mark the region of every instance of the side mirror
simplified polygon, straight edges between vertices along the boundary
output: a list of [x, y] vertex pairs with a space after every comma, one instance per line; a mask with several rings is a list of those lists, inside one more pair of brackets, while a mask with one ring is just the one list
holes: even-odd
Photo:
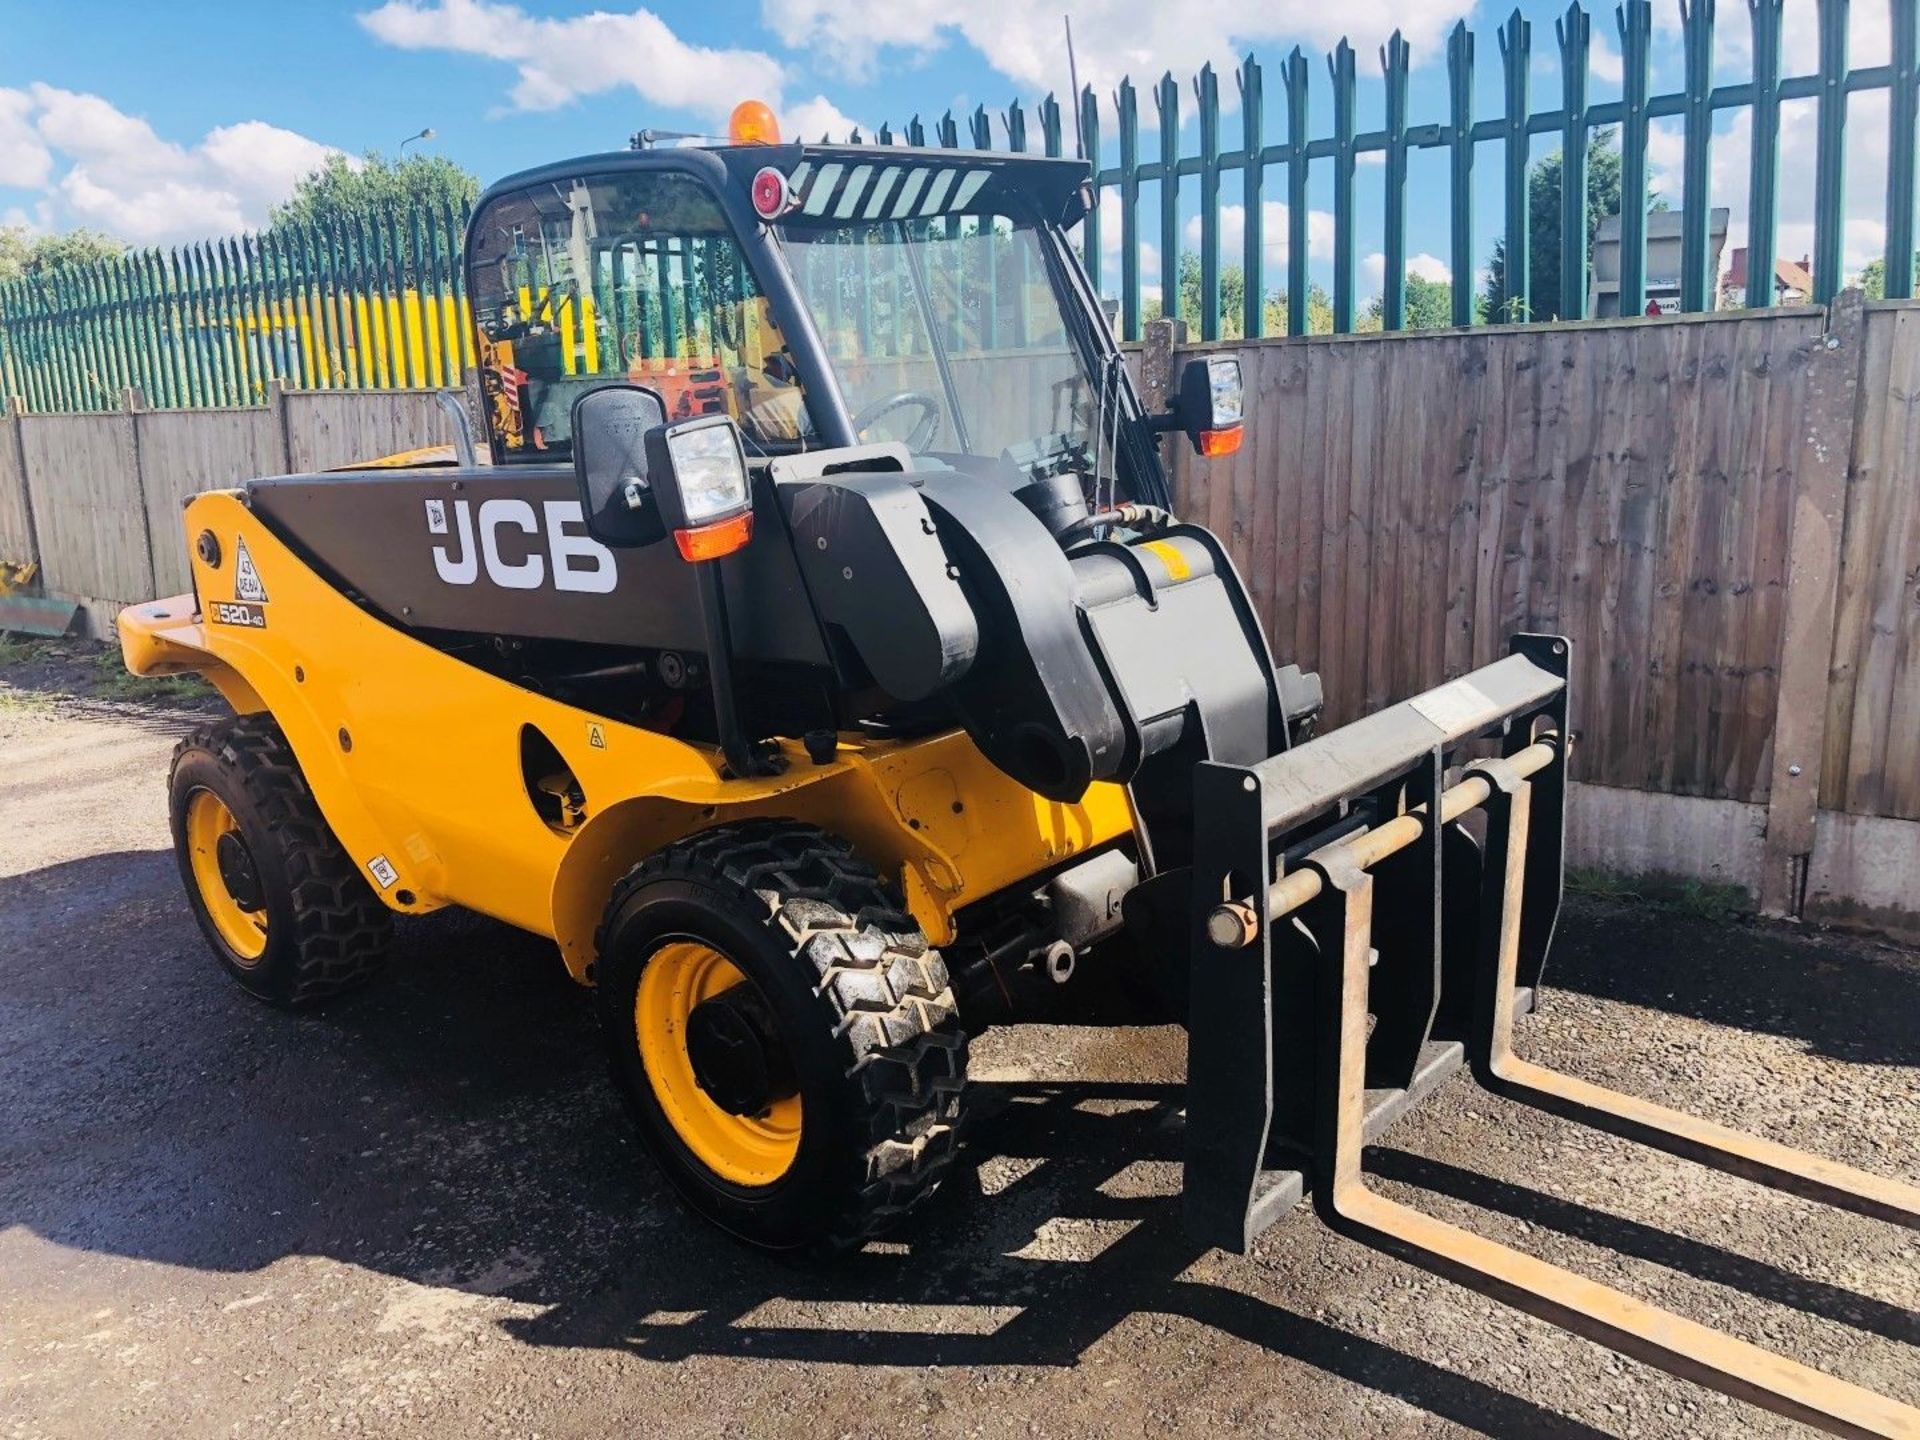
[[570, 412], [573, 463], [586, 527], [594, 538], [612, 547], [639, 547], [662, 539], [666, 531], [659, 500], [652, 484], [647, 439], [665, 421], [665, 406], [658, 393], [635, 385], [611, 384], [587, 391], [576, 398]]
[[722, 413], [655, 427], [645, 436], [647, 466], [663, 524], [670, 531], [683, 558], [690, 562], [715, 560], [743, 548], [751, 539], [753, 518], [751, 485], [739, 431], [732, 419]]
[[1177, 403], [1177, 419], [1199, 455], [1218, 458], [1236, 453], [1241, 444], [1244, 416], [1244, 390], [1240, 361], [1233, 356], [1209, 355], [1188, 360], [1181, 373]]

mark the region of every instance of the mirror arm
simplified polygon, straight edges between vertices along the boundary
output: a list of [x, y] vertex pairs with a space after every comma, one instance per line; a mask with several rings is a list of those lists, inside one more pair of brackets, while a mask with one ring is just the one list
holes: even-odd
[[715, 718], [723, 754], [735, 778], [747, 778], [778, 773], [778, 768], [759, 754], [741, 726], [733, 678], [730, 626], [719, 559], [694, 565], [699, 592]]

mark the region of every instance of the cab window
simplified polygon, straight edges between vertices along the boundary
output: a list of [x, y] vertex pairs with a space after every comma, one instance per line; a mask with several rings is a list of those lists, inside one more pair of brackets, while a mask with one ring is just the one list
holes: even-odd
[[779, 454], [809, 447], [815, 439], [791, 354], [714, 195], [692, 176], [663, 172], [551, 182], [498, 196], [483, 209], [474, 227], [469, 259], [471, 296], [481, 344], [480, 362], [497, 462], [568, 459], [570, 407], [582, 391], [622, 379], [647, 386], [663, 395], [670, 420], [721, 412], [737, 420], [750, 450]]

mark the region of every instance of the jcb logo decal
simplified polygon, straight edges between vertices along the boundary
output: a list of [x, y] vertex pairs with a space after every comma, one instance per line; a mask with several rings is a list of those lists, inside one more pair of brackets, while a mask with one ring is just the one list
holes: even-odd
[[[549, 583], [560, 592], [611, 593], [617, 580], [613, 551], [586, 534], [581, 505], [577, 500], [546, 500], [537, 513], [532, 503], [514, 497], [497, 497], [480, 502], [476, 510], [469, 500], [427, 500], [426, 511], [429, 534], [449, 536], [450, 543], [433, 546], [435, 569], [442, 581], [455, 585], [475, 585], [483, 568], [489, 581], [505, 589], [532, 590]], [[539, 545], [544, 532], [544, 555]]]

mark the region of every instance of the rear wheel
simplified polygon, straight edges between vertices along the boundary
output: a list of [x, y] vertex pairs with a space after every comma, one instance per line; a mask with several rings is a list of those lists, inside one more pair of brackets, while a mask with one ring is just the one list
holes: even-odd
[[639, 865], [616, 888], [598, 939], [597, 1001], [614, 1077], [646, 1143], [677, 1190], [697, 1212], [751, 1243], [773, 1249], [848, 1247], [883, 1229], [929, 1195], [953, 1161], [960, 1122], [966, 1046], [944, 964], [878, 876], [841, 841], [812, 828], [775, 820], [718, 828], [668, 848]]
[[198, 923], [224, 969], [248, 992], [272, 1003], [294, 1007], [366, 981], [384, 963], [392, 918], [329, 830], [283, 735], [267, 716], [246, 716], [193, 732], [175, 750], [170, 781], [170, 809], [177, 862]]

